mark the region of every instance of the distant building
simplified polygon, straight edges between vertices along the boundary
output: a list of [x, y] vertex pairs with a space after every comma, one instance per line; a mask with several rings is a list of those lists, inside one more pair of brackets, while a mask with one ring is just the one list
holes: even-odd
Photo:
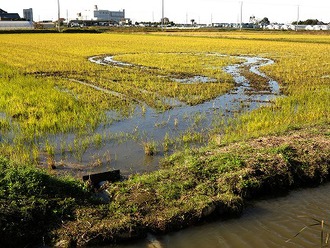
[[6, 20], [7, 21], [19, 20], [21, 19], [18, 13], [9, 13], [1, 9], [0, 10], [0, 21]]
[[45, 21], [37, 22], [35, 24], [37, 29], [52, 29], [56, 27], [56, 25], [53, 21], [49, 20], [43, 20]]
[[230, 29], [234, 28], [238, 28], [241, 26], [237, 23], [212, 23], [211, 26], [213, 27], [222, 28], [226, 28]]
[[23, 30], [30, 29], [34, 29], [34, 24], [33, 26], [32, 22], [26, 21], [0, 21], [0, 30], [20, 30], [25, 29]]
[[23, 9], [23, 18], [28, 21], [33, 22], [33, 12], [32, 8], [28, 8], [30, 9]]
[[124, 19], [125, 19], [125, 10], [119, 11], [101, 10], [98, 9], [97, 5], [95, 5], [94, 14], [94, 18], [99, 21], [110, 21], [118, 23]]
[[325, 30], [330, 30], [330, 25], [301, 25], [283, 24], [270, 24], [265, 27], [265, 29], [284, 30], [294, 30], [298, 31], [307, 30], [311, 31], [312, 30], [316, 31]]

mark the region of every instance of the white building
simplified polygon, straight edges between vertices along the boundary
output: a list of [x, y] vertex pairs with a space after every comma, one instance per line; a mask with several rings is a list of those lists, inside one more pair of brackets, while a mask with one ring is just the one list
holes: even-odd
[[32, 8], [28, 8], [30, 9], [23, 9], [23, 18], [28, 21], [33, 22], [33, 12]]
[[32, 22], [26, 21], [0, 21], [0, 30], [10, 30], [27, 29], [34, 29], [34, 26]]
[[330, 26], [328, 25], [309, 25], [304, 29], [309, 30], [313, 30], [317, 31], [324, 30], [329, 30], [330, 28]]
[[122, 20], [125, 19], [125, 10], [119, 11], [101, 10], [99, 10], [96, 4], [94, 11], [94, 17], [96, 20], [103, 21], [112, 21], [118, 23]]

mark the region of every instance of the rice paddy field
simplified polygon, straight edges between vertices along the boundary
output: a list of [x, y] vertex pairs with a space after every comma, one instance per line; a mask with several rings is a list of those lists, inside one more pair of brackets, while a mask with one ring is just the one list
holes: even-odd
[[[283, 131], [289, 128], [329, 122], [329, 91], [330, 69], [329, 34], [322, 34], [237, 32], [203, 33], [176, 33], [160, 34], [9, 34], [1, 36], [1, 66], [0, 109], [1, 153], [15, 160], [53, 167], [90, 171], [125, 165], [124, 171], [136, 172], [154, 169], [134, 169], [135, 163], [148, 164], [148, 153], [163, 155], [191, 142], [206, 144], [210, 141], [223, 142]], [[229, 92], [238, 86], [231, 75], [223, 69], [227, 66], [244, 62], [239, 56], [248, 56], [270, 59], [275, 62], [261, 67], [261, 71], [278, 83], [282, 95], [267, 106], [241, 116], [237, 119], [224, 120], [223, 116], [226, 109], [216, 112], [208, 111], [199, 106]], [[146, 158], [121, 160], [120, 155], [126, 150], [127, 145], [117, 151], [115, 147], [124, 143], [136, 147], [132, 157], [146, 153]], [[132, 116], [142, 119], [147, 114], [165, 116], [156, 120], [140, 122], [128, 121]], [[266, 83], [259, 75], [250, 75], [250, 79], [258, 83], [255, 87], [262, 91]], [[248, 100], [241, 99], [233, 117], [242, 112]], [[195, 106], [196, 111], [183, 116], [186, 111], [184, 106]], [[112, 62], [105, 63], [99, 62], [111, 55]], [[181, 114], [171, 114], [171, 109], [181, 109]], [[124, 127], [123, 120], [130, 123]], [[179, 128], [180, 132], [171, 131]], [[212, 116], [212, 120], [205, 117]]]
[[[0, 163], [2, 179], [0, 185], [4, 190], [0, 191], [0, 218], [5, 219], [0, 236], [10, 229], [11, 235], [19, 235], [26, 243], [30, 235], [39, 242], [42, 233], [49, 240], [62, 241], [67, 245], [81, 245], [120, 241], [143, 236], [148, 232], [163, 232], [180, 229], [217, 212], [230, 214], [240, 212], [244, 201], [267, 188], [270, 192], [315, 182], [320, 183], [327, 179], [329, 173], [330, 73], [330, 33], [280, 32], [186, 32], [70, 34], [0, 34]], [[70, 175], [80, 179], [82, 175], [119, 168], [128, 180], [108, 186], [110, 202], [102, 203], [87, 200], [86, 187], [71, 179], [52, 179], [54, 175]], [[22, 213], [27, 226], [42, 222], [49, 228], [32, 231], [15, 220]], [[46, 169], [46, 174], [39, 175], [35, 167]], [[34, 216], [34, 210], [41, 213]]]

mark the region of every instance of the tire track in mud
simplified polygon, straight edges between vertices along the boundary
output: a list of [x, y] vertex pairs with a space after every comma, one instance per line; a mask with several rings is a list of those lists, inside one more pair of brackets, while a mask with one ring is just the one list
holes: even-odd
[[[235, 82], [237, 87], [226, 94], [238, 94], [237, 100], [241, 99], [243, 94], [250, 96], [253, 95], [280, 95], [279, 84], [264, 73], [260, 71], [260, 67], [275, 64], [272, 60], [265, 58], [253, 56], [227, 56], [229, 57], [245, 61], [241, 63], [236, 63], [223, 68], [221, 69], [232, 76]], [[151, 70], [155, 68], [118, 61], [114, 59], [115, 55], [97, 55], [89, 58], [88, 61], [104, 66], [112, 66], [122, 68], [127, 68], [127, 69], [135, 67], [147, 69]], [[200, 75], [191, 76], [183, 78], [176, 78], [171, 75], [167, 75], [168, 78], [176, 82], [184, 84], [201, 83], [213, 83], [217, 80], [210, 78], [206, 76]], [[250, 80], [246, 78], [243, 73], [243, 68], [247, 67], [250, 73], [264, 80], [268, 83], [267, 87], [268, 89], [259, 90], [251, 86]], [[176, 99], [162, 96], [154, 92], [158, 98], [164, 99], [164, 102], [173, 103], [171, 107], [182, 106], [186, 104]], [[194, 55], [201, 55], [225, 57], [228, 55], [216, 53], [197, 53]], [[150, 91], [141, 90], [142, 93], [147, 93]], [[185, 54], [183, 53], [172, 53], [175, 54]]]
[[143, 104], [143, 102], [137, 99], [130, 97], [127, 96], [127, 95], [120, 93], [116, 91], [112, 91], [98, 86], [91, 83], [88, 83], [80, 80], [74, 79], [72, 79], [68, 78], [69, 81], [77, 83], [90, 87], [94, 89], [102, 92], [108, 94], [112, 95], [119, 98], [123, 100], [130, 100], [138, 103]]

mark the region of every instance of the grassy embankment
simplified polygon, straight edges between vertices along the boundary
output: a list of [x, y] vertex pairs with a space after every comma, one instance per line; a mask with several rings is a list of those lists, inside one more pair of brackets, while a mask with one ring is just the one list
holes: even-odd
[[175, 154], [164, 162], [162, 170], [145, 175], [135, 175], [124, 181], [109, 185], [108, 190], [112, 201], [107, 204], [94, 201], [83, 185], [71, 179], [57, 179], [29, 166], [13, 165], [2, 159], [1, 176], [1, 207], [0, 211], [2, 244], [8, 246], [22, 246], [35, 242], [52, 242], [62, 247], [74, 245], [78, 246], [119, 242], [145, 237], [148, 232], [161, 233], [180, 229], [202, 221], [237, 216], [242, 212], [246, 201], [264, 196], [268, 197], [286, 193], [291, 189], [298, 187], [315, 186], [328, 180], [330, 169], [330, 127], [315, 126], [305, 129], [291, 131], [279, 136], [267, 136], [242, 142], [238, 142], [220, 147], [211, 147]]
[[[247, 40], [237, 37], [222, 39], [153, 36], [143, 37], [144, 41], [152, 40], [151, 45], [165, 40], [177, 45], [156, 52], [172, 52], [176, 49], [197, 52], [209, 51], [232, 54], [254, 54], [274, 59], [276, 64], [263, 69], [267, 74], [281, 82], [281, 89], [286, 96], [275, 101], [271, 106], [262, 108], [231, 121], [228, 128], [220, 123], [210, 136], [211, 144], [198, 150], [180, 152], [166, 159], [162, 170], [145, 175], [136, 175], [123, 182], [110, 185], [108, 189], [111, 196], [111, 204], [97, 204], [90, 201], [81, 202], [81, 196], [52, 193], [45, 193], [45, 205], [55, 195], [63, 200], [79, 203], [79, 206], [73, 204], [72, 210], [62, 215], [63, 224], [57, 228], [49, 224], [52, 231], [50, 236], [61, 241], [62, 245], [74, 244], [81, 245], [96, 243], [120, 241], [143, 236], [148, 232], [161, 232], [178, 229], [210, 217], [219, 216], [226, 217], [232, 214], [238, 214], [243, 210], [244, 201], [265, 194], [274, 195], [298, 186], [316, 185], [327, 180], [329, 176], [330, 155], [329, 105], [330, 96], [329, 83], [329, 36], [319, 37], [307, 35], [303, 41], [297, 40], [295, 35], [290, 34], [281, 42], [275, 37], [265, 39], [255, 34]], [[24, 228], [23, 235], [18, 237], [13, 231], [11, 241], [21, 241], [29, 235], [35, 237], [50, 234], [43, 228], [36, 236], [25, 231], [32, 225], [28, 218], [19, 223], [10, 220], [12, 211], [24, 214], [26, 204], [17, 207], [14, 203], [41, 195], [42, 190], [49, 191], [48, 181], [37, 191], [26, 192], [14, 187], [12, 191], [8, 182], [21, 181], [10, 177], [10, 170], [3, 169], [5, 175], [1, 181], [1, 191], [4, 199], [1, 212], [2, 223], [12, 223]], [[2, 81], [23, 78], [22, 74], [3, 71]], [[2, 120], [1, 130], [8, 129], [10, 121]], [[6, 146], [2, 153], [11, 157], [15, 152], [9, 153]], [[138, 43], [142, 36], [129, 36]], [[98, 51], [85, 51], [90, 55], [102, 52]], [[2, 225], [1, 236], [7, 234], [6, 230]], [[136, 49], [141, 46], [131, 46], [124, 48]], [[15, 166], [19, 170], [25, 171], [25, 167]], [[38, 171], [28, 182], [37, 178]], [[189, 46], [181, 41], [190, 41]], [[8, 113], [2, 104], [2, 111]], [[0, 61], [8, 67], [9, 63]], [[104, 47], [104, 53], [110, 52]], [[13, 199], [13, 192], [18, 193]], [[77, 113], [83, 110], [77, 109]]]

